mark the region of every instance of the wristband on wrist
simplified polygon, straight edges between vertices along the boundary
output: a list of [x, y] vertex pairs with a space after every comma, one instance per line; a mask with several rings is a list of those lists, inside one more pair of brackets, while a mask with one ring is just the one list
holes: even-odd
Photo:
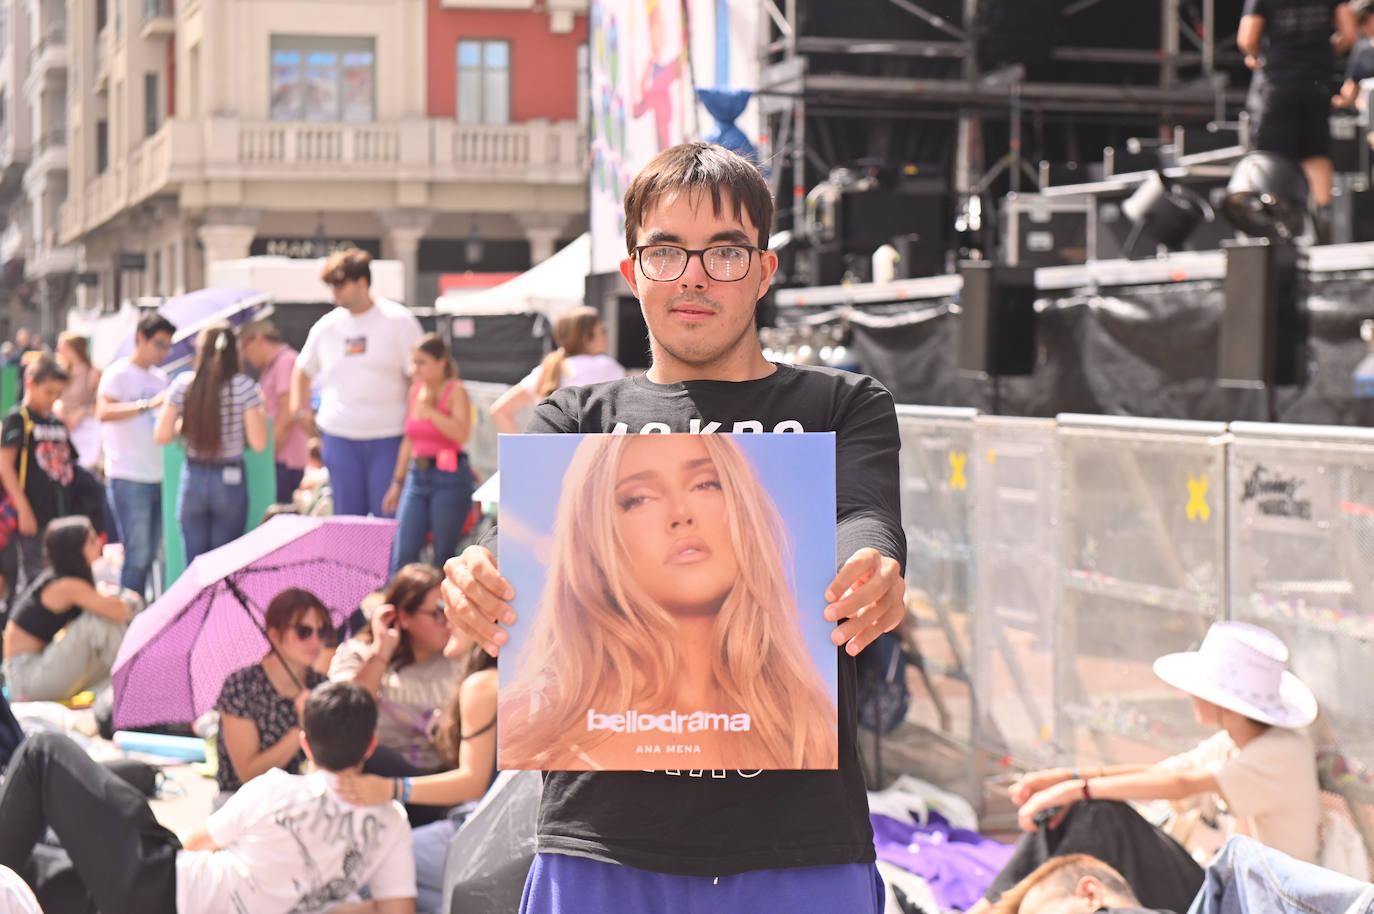
[[392, 800], [398, 800], [400, 796], [401, 786], [401, 778], [394, 778], [392, 786]]
[[1079, 773], [1075, 767], [1069, 767], [1069, 780], [1079, 780]]
[[402, 787], [402, 795], [400, 799], [403, 804], [408, 803], [412, 793], [412, 780], [409, 776], [401, 779]]

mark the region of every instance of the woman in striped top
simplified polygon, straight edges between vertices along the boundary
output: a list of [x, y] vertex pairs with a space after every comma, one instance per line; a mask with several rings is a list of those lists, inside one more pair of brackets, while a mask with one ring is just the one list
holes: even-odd
[[233, 328], [227, 322], [206, 328], [199, 337], [194, 371], [177, 376], [171, 383], [155, 429], [155, 440], [164, 446], [179, 436], [185, 439], [187, 455], [182, 471], [178, 494], [177, 509], [187, 565], [199, 554], [226, 544], [244, 533], [247, 519], [248, 498], [243, 457], [246, 446], [261, 451], [268, 443], [267, 419], [257, 384], [239, 371], [239, 352]]

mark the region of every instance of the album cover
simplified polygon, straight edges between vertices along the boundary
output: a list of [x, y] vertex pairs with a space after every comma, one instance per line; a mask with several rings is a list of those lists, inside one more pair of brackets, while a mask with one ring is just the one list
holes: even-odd
[[836, 570], [834, 434], [679, 434], [501, 435], [500, 572], [512, 583], [517, 620], [499, 657], [498, 766], [503, 769], [582, 770], [699, 770], [834, 769], [837, 765], [837, 650], [830, 640], [834, 625], [824, 619], [825, 592]]

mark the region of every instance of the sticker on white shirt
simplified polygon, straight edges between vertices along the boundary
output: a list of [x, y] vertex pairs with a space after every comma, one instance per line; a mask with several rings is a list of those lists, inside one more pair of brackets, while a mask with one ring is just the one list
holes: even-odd
[[345, 355], [362, 355], [366, 353], [367, 349], [367, 336], [357, 336], [345, 338]]

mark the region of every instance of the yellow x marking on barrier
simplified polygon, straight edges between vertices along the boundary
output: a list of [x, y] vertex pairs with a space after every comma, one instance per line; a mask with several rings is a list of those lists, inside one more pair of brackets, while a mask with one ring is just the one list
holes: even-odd
[[966, 452], [951, 451], [948, 457], [951, 469], [950, 486], [952, 490], [967, 490], [968, 485], [965, 470], [967, 462], [967, 456]]
[[1209, 487], [1209, 480], [1206, 474], [1195, 477], [1189, 473], [1187, 481], [1190, 497], [1186, 510], [1187, 516], [1190, 521], [1207, 522], [1210, 517], [1210, 507], [1206, 498]]

